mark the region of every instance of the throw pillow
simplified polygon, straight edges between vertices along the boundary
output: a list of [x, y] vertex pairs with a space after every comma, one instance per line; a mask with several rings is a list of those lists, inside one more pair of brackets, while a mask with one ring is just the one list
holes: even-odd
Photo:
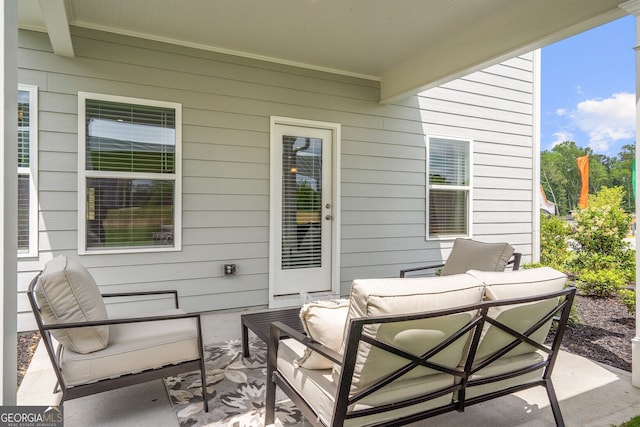
[[[342, 343], [346, 320], [349, 309], [349, 299], [339, 299], [337, 300], [324, 300], [308, 303], [302, 306], [300, 313], [300, 318], [305, 331], [309, 337], [323, 345], [337, 352], [339, 352]], [[326, 358], [308, 349], [307, 348], [303, 357], [296, 361], [296, 366], [311, 369], [329, 369], [333, 367], [333, 362]]]

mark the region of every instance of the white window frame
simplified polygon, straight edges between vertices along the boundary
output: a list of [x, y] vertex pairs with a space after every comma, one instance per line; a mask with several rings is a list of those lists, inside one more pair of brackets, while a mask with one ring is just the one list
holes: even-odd
[[[79, 255], [98, 254], [164, 252], [181, 251], [181, 246], [182, 182], [182, 105], [177, 103], [86, 92], [78, 92], [78, 189], [78, 251]], [[92, 171], [86, 170], [86, 100], [95, 100], [175, 109], [175, 147], [174, 174], [169, 174]], [[86, 241], [87, 224], [86, 219], [86, 182], [89, 177], [103, 178], [101, 177], [131, 179], [139, 178], [174, 181], [174, 246], [154, 246], [105, 248], [87, 248]]]
[[[473, 222], [473, 139], [438, 135], [427, 135], [426, 140], [426, 235], [426, 240], [452, 240], [456, 238], [473, 238], [473, 232], [472, 226]], [[466, 142], [468, 145], [468, 150], [469, 180], [468, 185], [457, 185], [459, 186], [431, 184], [430, 179], [431, 139], [448, 140], [458, 142]], [[430, 199], [430, 189], [450, 191], [465, 191], [468, 193], [467, 204], [467, 234], [462, 234], [432, 235], [430, 232], [430, 203], [433, 203]]]
[[24, 91], [29, 93], [29, 167], [18, 167], [17, 170], [18, 175], [29, 175], [29, 248], [25, 251], [19, 250], [17, 254], [18, 258], [38, 257], [38, 239], [39, 231], [38, 192], [37, 188], [38, 178], [38, 86], [32, 85], [18, 84], [18, 91]]

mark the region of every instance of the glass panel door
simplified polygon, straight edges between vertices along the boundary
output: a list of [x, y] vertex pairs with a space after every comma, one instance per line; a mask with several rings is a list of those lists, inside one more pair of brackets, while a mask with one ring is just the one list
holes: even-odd
[[273, 236], [278, 246], [274, 252], [276, 259], [272, 264], [275, 268], [274, 275], [274, 295], [290, 295], [297, 294], [301, 291], [310, 292], [326, 291], [331, 289], [331, 253], [332, 223], [331, 188], [332, 134], [331, 130], [292, 126], [278, 125], [276, 137], [279, 144], [273, 148], [278, 151], [271, 159], [279, 165], [273, 165], [279, 172], [279, 194], [273, 194], [272, 215], [278, 216]]

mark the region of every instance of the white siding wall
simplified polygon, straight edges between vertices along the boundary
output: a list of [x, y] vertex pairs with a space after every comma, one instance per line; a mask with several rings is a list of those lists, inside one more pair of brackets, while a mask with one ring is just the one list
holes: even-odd
[[[77, 144], [77, 91], [85, 91], [177, 102], [183, 105], [183, 250], [179, 252], [114, 255], [87, 255], [80, 257], [105, 292], [130, 290], [179, 289], [182, 307], [192, 312], [267, 304], [268, 298], [269, 174], [269, 117], [273, 115], [342, 123], [342, 238], [341, 271], [342, 293], [347, 293], [350, 282], [357, 277], [396, 276], [400, 268], [445, 258], [452, 242], [425, 242], [425, 133], [474, 138], [474, 221], [475, 237], [487, 241], [504, 240], [512, 242], [527, 256], [531, 254], [532, 190], [532, 55], [526, 55], [392, 105], [378, 104], [378, 83], [87, 30], [74, 29], [75, 59], [53, 56], [46, 34], [20, 31], [19, 82], [39, 86], [40, 122], [40, 257], [20, 260], [18, 267], [19, 330], [33, 327], [24, 290], [46, 261], [59, 254], [77, 255]], [[222, 277], [222, 264], [230, 261], [238, 264], [237, 276]]]

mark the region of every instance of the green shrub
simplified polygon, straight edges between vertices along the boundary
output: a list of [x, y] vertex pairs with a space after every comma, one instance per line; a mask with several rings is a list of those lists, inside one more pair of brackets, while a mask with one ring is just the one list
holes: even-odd
[[636, 310], [636, 291], [629, 289], [620, 289], [618, 293], [623, 303], [626, 307], [629, 314], [634, 314]]
[[577, 280], [577, 285], [585, 294], [602, 298], [608, 298], [617, 294], [626, 284], [625, 278], [623, 274], [616, 270], [606, 269], [600, 270], [588, 270], [581, 272]]
[[576, 272], [578, 276], [583, 272], [588, 271], [594, 271], [610, 269], [616, 269], [619, 265], [619, 259], [614, 256], [605, 253], [590, 251], [580, 251], [576, 253], [576, 257], [571, 262], [572, 269]]
[[620, 207], [625, 191], [620, 187], [609, 188], [603, 187], [598, 193], [589, 200], [589, 207], [577, 211], [574, 215], [577, 224], [573, 238], [580, 244], [582, 251], [595, 252], [611, 255], [616, 255], [619, 251], [628, 250], [628, 243], [623, 241], [633, 218]]
[[620, 425], [620, 427], [640, 427], [640, 416], [636, 416], [630, 420]]
[[562, 217], [541, 215], [541, 223], [540, 264], [554, 268], [561, 271], [565, 271], [569, 262], [571, 254], [569, 250], [569, 238], [571, 234], [571, 228], [567, 221]]
[[576, 243], [575, 256], [567, 260], [567, 268], [575, 273], [577, 284], [584, 293], [598, 297], [611, 297], [615, 295], [626, 285], [635, 281], [635, 252], [624, 239], [631, 223], [632, 217], [621, 208], [624, 192], [621, 187], [610, 188], [604, 187], [595, 195], [590, 197], [588, 207], [580, 210], [573, 215], [576, 221], [573, 237]]
[[541, 267], [545, 266], [544, 264], [540, 263], [524, 263], [519, 266], [523, 269], [532, 269]]

